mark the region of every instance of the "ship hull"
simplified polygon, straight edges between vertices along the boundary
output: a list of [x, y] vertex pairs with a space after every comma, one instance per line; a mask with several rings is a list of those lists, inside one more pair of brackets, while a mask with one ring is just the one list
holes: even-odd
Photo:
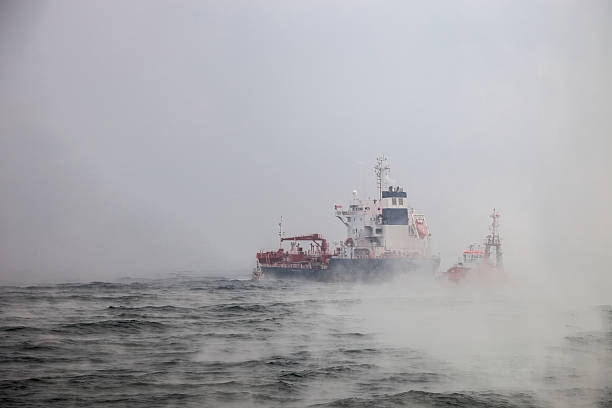
[[389, 280], [401, 276], [413, 277], [418, 276], [432, 278], [438, 269], [440, 261], [438, 258], [383, 258], [357, 259], [331, 258], [327, 268], [322, 269], [261, 265], [265, 278], [280, 279], [294, 279], [311, 280], [327, 282], [373, 282]]

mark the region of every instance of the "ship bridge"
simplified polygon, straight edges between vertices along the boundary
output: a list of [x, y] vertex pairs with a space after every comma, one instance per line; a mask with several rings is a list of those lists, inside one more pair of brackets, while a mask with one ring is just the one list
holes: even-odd
[[383, 191], [380, 205], [382, 209], [382, 225], [408, 225], [408, 217], [407, 194], [399, 187], [389, 187], [389, 191]]

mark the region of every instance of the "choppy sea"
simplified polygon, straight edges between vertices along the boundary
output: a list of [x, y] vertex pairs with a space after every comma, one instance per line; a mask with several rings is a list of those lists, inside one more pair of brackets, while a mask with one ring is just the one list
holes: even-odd
[[182, 275], [159, 279], [126, 279], [114, 282], [99, 282], [20, 287], [0, 286], [0, 406], [75, 407], [390, 407], [612, 407], [612, 306], [583, 299], [569, 301], [561, 297], [508, 287], [467, 288], [405, 282], [371, 285], [208, 278]]

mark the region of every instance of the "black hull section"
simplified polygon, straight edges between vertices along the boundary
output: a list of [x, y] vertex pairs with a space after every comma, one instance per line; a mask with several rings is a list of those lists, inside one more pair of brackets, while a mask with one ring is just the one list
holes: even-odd
[[433, 278], [438, 269], [440, 260], [436, 258], [404, 259], [330, 259], [328, 269], [297, 268], [285, 267], [262, 266], [265, 278], [282, 279], [300, 279], [330, 282], [374, 282], [388, 280], [400, 276], [417, 276]]

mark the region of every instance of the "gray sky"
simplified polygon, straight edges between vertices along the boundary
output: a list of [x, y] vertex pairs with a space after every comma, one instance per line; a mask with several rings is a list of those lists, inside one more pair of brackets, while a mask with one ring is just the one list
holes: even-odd
[[607, 1], [418, 2], [278, 1], [160, 2], [2, 1], [0, 13], [0, 280], [17, 281], [65, 279], [102, 279], [177, 271], [249, 274], [256, 250], [275, 246], [278, 217], [284, 215], [289, 233], [321, 232], [333, 239], [342, 238], [343, 227], [332, 215], [333, 204], [347, 202], [355, 188], [364, 196], [375, 194], [372, 166], [377, 154], [389, 156], [393, 177], [407, 189], [411, 204], [428, 215], [434, 245], [448, 267], [466, 244], [480, 240], [487, 233], [488, 213], [493, 205], [501, 210], [507, 269], [512, 273], [531, 277], [561, 274], [571, 280], [611, 285], [612, 176], [612, 4]]

